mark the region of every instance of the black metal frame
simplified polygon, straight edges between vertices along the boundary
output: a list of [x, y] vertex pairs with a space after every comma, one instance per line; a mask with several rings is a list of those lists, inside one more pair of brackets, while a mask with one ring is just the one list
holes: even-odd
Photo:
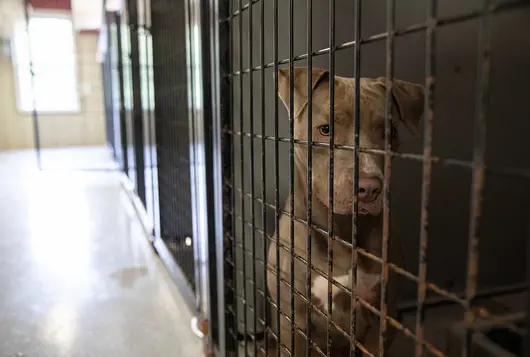
[[[192, 86], [187, 77], [185, 36], [184, 5], [164, 0], [126, 0], [123, 9], [117, 12], [106, 12], [111, 18], [112, 28], [108, 54], [113, 56], [115, 79], [110, 90], [119, 97], [114, 103], [114, 111], [120, 113], [111, 117], [113, 124], [119, 123], [120, 143], [116, 143], [116, 153], [122, 168], [132, 185], [127, 185], [126, 189], [138, 197], [140, 204], [133, 202], [142, 216], [149, 218], [147, 229], [154, 247], [192, 310], [196, 310], [199, 303], [199, 269], [200, 262], [197, 223], [192, 221], [193, 203], [198, 200], [191, 173], [196, 174], [196, 169], [190, 164], [204, 161], [197, 157], [196, 150], [193, 146], [194, 120], [188, 112], [189, 103], [183, 99], [192, 97], [186, 92]], [[176, 38], [181, 41], [181, 46], [173, 47], [172, 57], [167, 55], [168, 43]], [[188, 246], [188, 239], [192, 239], [194, 245]], [[176, 32], [175, 25], [180, 25]], [[144, 45], [142, 53], [140, 44]], [[173, 20], [179, 15], [178, 21]], [[129, 80], [132, 86], [127, 86]]]
[[[191, 179], [192, 167], [194, 158], [190, 135], [190, 126], [192, 122], [189, 117], [188, 106], [188, 82], [186, 61], [185, 10], [184, 4], [166, 0], [152, 1], [151, 2], [151, 25], [150, 30], [152, 38], [155, 108], [154, 108], [156, 140], [160, 225], [160, 237], [155, 238], [155, 247], [159, 254], [166, 249], [170, 254], [160, 254], [166, 264], [173, 267], [174, 278], [180, 282], [179, 286], [185, 293], [187, 303], [193, 310], [197, 309], [196, 293], [197, 289], [196, 273], [197, 267], [196, 246], [198, 238], [194, 233], [192, 216], [193, 202]], [[192, 244], [187, 243], [187, 238], [192, 239]]]
[[137, 0], [127, 0], [128, 24], [130, 35], [130, 53], [132, 84], [132, 109], [133, 123], [134, 143], [135, 171], [136, 175], [135, 180], [136, 181], [137, 193], [144, 206], [146, 206], [145, 168], [144, 152], [145, 148], [144, 141], [144, 121], [142, 100], [141, 96], [140, 69], [139, 38], [138, 23], [139, 25]]
[[[311, 281], [316, 275], [333, 276], [333, 245], [329, 244], [327, 272], [317, 271], [311, 263], [312, 236], [317, 232], [327, 236], [328, 243], [334, 240], [333, 210], [329, 210], [327, 229], [313, 223], [312, 190], [313, 154], [308, 150], [308, 179], [307, 216], [295, 216], [293, 189], [287, 199], [292, 203], [289, 210], [281, 209], [281, 146], [289, 146], [288, 167], [293, 173], [295, 144], [329, 149], [330, 165], [329, 180], [333, 181], [336, 150], [351, 150], [354, 162], [352, 232], [351, 240], [338, 242], [351, 249], [354, 280], [359, 257], [382, 264], [380, 301], [376, 307], [359, 298], [353, 287], [347, 289], [328, 278], [328, 290], [335, 286], [349, 294], [351, 301], [376, 314], [380, 321], [379, 355], [386, 355], [384, 339], [391, 327], [414, 342], [416, 356], [431, 354], [444, 357], [445, 352], [428, 341], [424, 331], [428, 309], [444, 305], [458, 305], [465, 313], [467, 332], [464, 344], [464, 355], [472, 355], [473, 323], [477, 316], [488, 317], [488, 312], [474, 310], [483, 298], [527, 290], [527, 283], [486, 290], [478, 288], [478, 246], [485, 175], [492, 174], [529, 180], [530, 170], [507, 166], [485, 166], [486, 122], [490, 89], [492, 15], [521, 11], [529, 2], [518, 0], [505, 0], [492, 4], [483, 0], [479, 9], [455, 15], [439, 16], [436, 0], [426, 2], [426, 21], [402, 27], [397, 20], [395, 0], [386, 0], [386, 30], [368, 36], [362, 33], [364, 2], [354, 0], [353, 40], [338, 43], [337, 1], [329, 1], [327, 48], [314, 49], [313, 26], [317, 21], [314, 0], [289, 0], [284, 29], [280, 1], [250, 0], [216, 0], [186, 1], [180, 4], [167, 0], [151, 0], [152, 28], [144, 21], [145, 30], [152, 34], [155, 108], [145, 108], [139, 89], [145, 86], [140, 75], [137, 6], [136, 0], [127, 0], [131, 50], [135, 158], [137, 190], [145, 206], [148, 198], [145, 187], [147, 166], [156, 171], [159, 195], [151, 187], [152, 201], [158, 200], [160, 217], [153, 213], [153, 222], [160, 222], [160, 233], [154, 233], [155, 247], [182, 291], [190, 307], [199, 310], [209, 325], [210, 352], [217, 356], [240, 355], [239, 347], [256, 355], [269, 350], [270, 339], [260, 339], [264, 335], [277, 339], [269, 325], [269, 307], [276, 306], [277, 332], [281, 316], [286, 316], [291, 322], [291, 336], [301, 331], [294, 321], [294, 296], [312, 295]], [[468, 21], [478, 23], [477, 76], [473, 135], [473, 160], [449, 159], [433, 153], [435, 102], [437, 98], [437, 36], [439, 29]], [[313, 141], [312, 74], [308, 73], [308, 140], [294, 139], [294, 113], [290, 110], [288, 135], [283, 135], [279, 124], [278, 73], [280, 66], [287, 65], [289, 74], [290, 109], [294, 107], [294, 74], [296, 62], [305, 61], [311, 69], [317, 58], [326, 56], [329, 62], [330, 92], [330, 116], [334, 118], [336, 54], [350, 48], [353, 71], [353, 146], [334, 143], [334, 121], [330, 122], [330, 143]], [[429, 210], [432, 200], [433, 172], [437, 166], [469, 169], [472, 174], [465, 291], [461, 294], [431, 280], [427, 272], [427, 250], [429, 243]], [[396, 48], [401, 37], [423, 33], [425, 37], [425, 91], [422, 153], [398, 152], [392, 148], [390, 118], [392, 114]], [[417, 272], [389, 262], [390, 222], [390, 181], [394, 159], [404, 159], [422, 164], [421, 206]], [[382, 254], [376, 257], [357, 245], [358, 224], [359, 154], [381, 155], [384, 160]], [[362, 63], [366, 63], [363, 50], [372, 44], [384, 42], [385, 98], [384, 150], [360, 147], [361, 85]], [[281, 216], [287, 217], [291, 224], [289, 245], [278, 245], [275, 253], [277, 260], [282, 250], [290, 255], [291, 275], [285, 279], [276, 274], [276, 288], [290, 279], [291, 300], [288, 307], [271, 300], [258, 275], [266, 275], [276, 268], [267, 264], [268, 242], [277, 239], [266, 224], [270, 221], [278, 232]], [[416, 302], [401, 305], [398, 317], [388, 316], [386, 283], [390, 273], [395, 273], [418, 285]], [[355, 308], [351, 313], [349, 331], [343, 331], [328, 318], [327, 345], [313, 348], [311, 329], [307, 330], [305, 347], [320, 355], [331, 355], [331, 330], [335, 329], [351, 340], [351, 354], [373, 355], [355, 335]], [[302, 1], [306, 7], [307, 37], [305, 54], [295, 54], [295, 16]], [[309, 253], [306, 261], [295, 252], [294, 222], [309, 226], [307, 241]], [[294, 291], [294, 266], [296, 259], [306, 264], [306, 292]], [[266, 12], [272, 10], [272, 61], [266, 61], [270, 49], [266, 40]], [[324, 317], [330, 316], [331, 298], [329, 294], [326, 310], [308, 304], [306, 324], [311, 325], [311, 310]], [[120, 64], [120, 123], [124, 122], [123, 64]], [[186, 235], [193, 239], [192, 252], [173, 247], [175, 241], [182, 245]], [[144, 136], [154, 122], [157, 149]], [[122, 140], [125, 172], [129, 172], [127, 165], [127, 139], [123, 129]], [[273, 91], [266, 92], [268, 71], [274, 73]], [[401, 317], [415, 313], [413, 326], [405, 326]], [[283, 37], [288, 43], [288, 57], [280, 58]], [[333, 185], [329, 186], [329, 199], [333, 207]], [[293, 338], [286, 350], [291, 353], [295, 347]], [[288, 186], [293, 187], [294, 175], [290, 174]], [[268, 166], [266, 157], [272, 157], [275, 164]], [[265, 105], [270, 95], [272, 111]], [[151, 157], [150, 165], [143, 164], [145, 157]], [[255, 166], [255, 156], [260, 156], [261, 162]], [[264, 183], [274, 181], [273, 190]], [[143, 154], [146, 144], [150, 154]], [[259, 298], [266, 302], [259, 307]]]
[[125, 101], [124, 75], [123, 62], [123, 47], [122, 24], [122, 15], [118, 12], [113, 12], [114, 21], [114, 25], [116, 29], [117, 62], [119, 97], [119, 108], [120, 138], [122, 165], [122, 169], [128, 176], [129, 170], [129, 154], [127, 136], [127, 127]]
[[[527, 169], [485, 166], [486, 117], [489, 100], [491, 28], [490, 22], [493, 15], [521, 9], [529, 4], [525, 1], [481, 2], [479, 9], [455, 16], [438, 17], [436, 0], [428, 1], [426, 21], [402, 28], [396, 26], [394, 0], [387, 0], [387, 31], [366, 37], [361, 37], [361, 0], [355, 0], [355, 40], [339, 44], [335, 44], [335, 1], [330, 1], [329, 22], [329, 47], [318, 50], [313, 50], [312, 33], [313, 10], [311, 0], [307, 0], [307, 53], [300, 55], [294, 54], [294, 0], [289, 0], [289, 58], [278, 60], [279, 31], [278, 0], [272, 1], [274, 26], [273, 61], [266, 64], [264, 53], [264, 0], [241, 1], [220, 0], [218, 9], [211, 9], [212, 4], [206, 4], [202, 11], [219, 13], [215, 27], [219, 29], [219, 66], [222, 76], [217, 90], [223, 94], [218, 102], [212, 101], [213, 108], [219, 106], [222, 129], [223, 207], [222, 217], [224, 245], [216, 245], [217, 251], [223, 251], [225, 259], [217, 265], [224, 268], [224, 280], [225, 326], [225, 340], [218, 340], [219, 336], [212, 334], [220, 355], [237, 354], [237, 341], [247, 334], [247, 307], [243, 312], [243, 334], [238, 331], [238, 299], [245, 305], [252, 303], [247, 299], [247, 279], [254, 287], [254, 309], [256, 305], [255, 297], [259, 290], [254, 269], [247, 271], [247, 254], [252, 257], [253, 265], [262, 264], [265, 272], [269, 269], [266, 263], [256, 258], [256, 246], [247, 247], [245, 243], [245, 228], [250, 228], [254, 243], [256, 231], [271, 240], [276, 238], [256, 226], [254, 204], [262, 204], [262, 221], [266, 222], [267, 207], [275, 212], [275, 230], [278, 231], [280, 215], [288, 216], [291, 222], [291, 234], [290, 247], [277, 247], [276, 258], [281, 248], [291, 254], [291, 296], [302, 295], [294, 290], [293, 263], [295, 259], [293, 225], [295, 221], [310, 227], [308, 237], [310, 243], [312, 229], [325, 233], [331, 241], [333, 237], [333, 212], [328, 219], [329, 230], [314, 226], [311, 221], [311, 204], [307, 217], [296, 217], [292, 207], [289, 213], [281, 208], [279, 197], [279, 143], [290, 144], [290, 170], [293, 171], [294, 145], [327, 147], [330, 151], [330, 181], [333, 180], [333, 156], [336, 149], [353, 150], [356, 163], [360, 152], [384, 156], [385, 164], [383, 222], [383, 250], [381, 258], [372, 256], [356, 246], [358, 173], [356, 166], [352, 188], [354, 193], [353, 236], [347, 246], [354, 248], [352, 254], [353, 268], [356, 267], [357, 254], [382, 262], [381, 310], [371, 306], [364, 306], [380, 316], [380, 337], [379, 354], [384, 355], [384, 338], [388, 325], [396, 328], [416, 342], [416, 356], [421, 356], [426, 351], [442, 357], [444, 353], [424, 339], [425, 311], [441, 304], [454, 304], [462, 306], [466, 313], [467, 334], [464, 343], [464, 354], [470, 357], [473, 340], [473, 323], [478, 313], [474, 309], [478, 300], [485, 297], [527, 290], [526, 284], [482, 291], [477, 289], [478, 257], [478, 240], [485, 173], [529, 179], [530, 175]], [[333, 117], [335, 51], [354, 48], [353, 60], [355, 88], [360, 88], [362, 46], [379, 41], [386, 41], [386, 72], [385, 149], [381, 150], [364, 148], [359, 146], [360, 89], [354, 92], [355, 141], [353, 146], [333, 144], [333, 120], [330, 124], [330, 144], [312, 141], [310, 129], [308, 141], [293, 139], [293, 111], [290, 110], [290, 137], [280, 137], [278, 127], [278, 100], [274, 92], [274, 135], [265, 135], [264, 78], [266, 69], [272, 68], [274, 73], [274, 91], [278, 92], [278, 66], [287, 63], [292, 80], [295, 62], [305, 60], [311, 69], [314, 56], [329, 55], [330, 77], [330, 116]], [[477, 84], [473, 160], [449, 159], [434, 155], [432, 151], [436, 73], [436, 29], [475, 19], [479, 24], [479, 47], [477, 51]], [[460, 295], [427, 280], [428, 217], [430, 200], [432, 171], [434, 165], [459, 167], [471, 169], [473, 174], [469, 235], [467, 279], [465, 295]], [[395, 152], [391, 146], [392, 82], [394, 75], [394, 44], [397, 37], [425, 31], [426, 58], [425, 75], [425, 93], [422, 154]], [[391, 164], [394, 157], [423, 162], [420, 232], [419, 265], [417, 275], [388, 261], [387, 253], [390, 234], [390, 182]], [[386, 314], [386, 284], [390, 270], [417, 283], [417, 303], [402, 306], [399, 313], [416, 312], [415, 332]], [[265, 149], [267, 140], [274, 143], [275, 198], [273, 204], [266, 202], [266, 178]], [[261, 74], [261, 135], [254, 132], [253, 73]], [[261, 8], [261, 35], [260, 63], [256, 65], [253, 60], [252, 10]], [[258, 139], [261, 143], [262, 169], [262, 198], [256, 197], [254, 183], [254, 143]], [[257, 343], [257, 338], [253, 337], [255, 356], [259, 350], [266, 353], [268, 340]], [[308, 76], [308, 121], [311, 128], [311, 74]], [[307, 294], [311, 296], [311, 260], [307, 264]], [[250, 106], [249, 115], [250, 128], [245, 131], [244, 108], [245, 102]], [[238, 294], [237, 274], [243, 274], [243, 294]], [[239, 112], [234, 111], [234, 88], [238, 88]], [[327, 275], [331, 277], [333, 251], [330, 247]], [[367, 355], [371, 355], [354, 337], [351, 343]], [[249, 37], [248, 53], [243, 50], [243, 33]], [[290, 109], [293, 105], [294, 83], [290, 80]], [[249, 191], [243, 173], [249, 170], [251, 179]], [[308, 186], [311, 187], [311, 155], [309, 155]], [[247, 151], [250, 157], [250, 167], [245, 166], [243, 157]], [[248, 31], [242, 27], [245, 12], [249, 24]], [[246, 198], [252, 207], [250, 217], [245, 209]], [[429, 299], [427, 292], [439, 294], [441, 299]], [[350, 336], [355, 329], [355, 315], [352, 314]], [[249, 92], [243, 90], [245, 77], [250, 82]], [[344, 290], [351, 295], [352, 303], [359, 300], [354, 292]], [[237, 30], [239, 43], [235, 43], [232, 28]], [[234, 169], [239, 159], [239, 183]], [[289, 316], [294, 334], [296, 328], [293, 316]], [[333, 185], [330, 185], [329, 200], [333, 201]], [[311, 332], [307, 331], [307, 349], [310, 345]], [[250, 142], [250, 151], [243, 143], [247, 138]], [[238, 249], [243, 251], [241, 259], [236, 258]], [[321, 355], [332, 353], [329, 349], [321, 351]], [[276, 289], [280, 284], [280, 277], [277, 273]], [[328, 318], [328, 334], [333, 323]], [[328, 289], [337, 284], [328, 281]], [[294, 194], [291, 190], [290, 201], [294, 202]], [[293, 342], [287, 348], [292, 352], [294, 347]], [[239, 115], [239, 128], [234, 124]], [[294, 297], [289, 308], [294, 310]], [[244, 67], [244, 55], [249, 60]], [[245, 338], [244, 351], [249, 346]], [[239, 53], [236, 60], [234, 46]], [[235, 230], [240, 223], [240, 234]], [[311, 202], [311, 189], [307, 201]], [[308, 313], [308, 326], [312, 321]], [[281, 313], [278, 307], [277, 322]], [[237, 198], [240, 202], [236, 211]]]

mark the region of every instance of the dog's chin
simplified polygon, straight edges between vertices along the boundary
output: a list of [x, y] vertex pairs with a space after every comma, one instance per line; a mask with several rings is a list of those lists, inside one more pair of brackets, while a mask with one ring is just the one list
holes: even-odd
[[360, 202], [358, 205], [358, 213], [361, 215], [369, 215], [376, 216], [380, 214], [382, 209], [382, 205], [379, 202], [375, 201], [377, 202], [372, 202], [366, 203]]
[[[365, 203], [359, 202], [358, 205], [358, 215], [366, 215], [377, 216], [381, 213], [382, 209], [382, 205], [380, 203], [376, 202]], [[342, 215], [353, 215], [353, 205], [335, 205], [333, 211], [335, 214]]]

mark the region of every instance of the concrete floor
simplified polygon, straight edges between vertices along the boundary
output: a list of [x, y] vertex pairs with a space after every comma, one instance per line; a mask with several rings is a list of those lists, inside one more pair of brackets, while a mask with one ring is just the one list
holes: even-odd
[[35, 171], [32, 152], [0, 153], [0, 356], [54, 357], [153, 356], [200, 356], [202, 343], [190, 330], [191, 314], [159, 259], [152, 251], [125, 193], [121, 190], [117, 174], [109, 173], [62, 171]]

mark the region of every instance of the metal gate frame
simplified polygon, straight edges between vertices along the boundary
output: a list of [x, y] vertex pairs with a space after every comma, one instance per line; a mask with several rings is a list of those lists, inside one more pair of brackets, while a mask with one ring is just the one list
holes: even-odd
[[[201, 48], [203, 89], [205, 102], [210, 104], [210, 109], [204, 109], [205, 134], [211, 144], [206, 167], [212, 167], [207, 183], [212, 186], [209, 197], [215, 202], [208, 202], [209, 240], [211, 253], [209, 259], [216, 259], [216, 269], [210, 269], [208, 277], [212, 307], [209, 311], [208, 318], [211, 324], [210, 337], [213, 344], [211, 351], [217, 356], [226, 356], [238, 350], [234, 343], [238, 338], [233, 321], [235, 295], [234, 278], [230, 272], [234, 267], [226, 261], [235, 253], [235, 244], [230, 237], [235, 220], [230, 211], [235, 195], [234, 191], [222, 183], [230, 178], [233, 163], [231, 153], [232, 140], [230, 119], [231, 108], [227, 93], [231, 93], [230, 81], [234, 71], [230, 64], [230, 21], [234, 15], [228, 7], [229, 0], [211, 0], [193, 1], [201, 15], [200, 27], [202, 42]], [[503, 293], [524, 291], [528, 286], [516, 286], [488, 291], [476, 291], [476, 266], [477, 253], [476, 249], [482, 187], [481, 178], [484, 173], [485, 121], [486, 101], [489, 89], [487, 79], [489, 67], [488, 27], [487, 20], [481, 21], [481, 46], [478, 50], [479, 66], [479, 79], [484, 79], [476, 98], [477, 108], [474, 131], [476, 139], [474, 164], [464, 163], [472, 168], [474, 178], [469, 236], [469, 258], [468, 284], [465, 296], [455, 296], [444, 292], [445, 298], [432, 300], [426, 298], [426, 271], [425, 252], [427, 241], [427, 214], [430, 174], [433, 157], [431, 151], [434, 80], [432, 80], [435, 66], [433, 54], [435, 20], [434, 3], [429, 3], [429, 21], [420, 27], [427, 30], [427, 62], [426, 77], [427, 90], [425, 105], [427, 109], [424, 147], [424, 171], [421, 232], [419, 302], [408, 306], [401, 306], [400, 312], [417, 311], [418, 315], [416, 324], [421, 333], [425, 311], [438, 305], [457, 303], [467, 307], [467, 338], [464, 343], [466, 353], [471, 351], [471, 329], [470, 324], [473, 314], [470, 309], [474, 300]], [[522, 2], [514, 1], [494, 7], [482, 4], [483, 15], [521, 6]], [[360, 46], [354, 46], [353, 43], [362, 43], [359, 35], [349, 46], [356, 47], [356, 66], [359, 65]], [[417, 342], [417, 356], [421, 354], [428, 341], [420, 341], [409, 331]], [[240, 7], [236, 13], [251, 9], [256, 1], [250, 0], [248, 4]], [[388, 36], [387, 50], [391, 59], [393, 36]], [[529, 337], [525, 338], [525, 355], [530, 356]], [[290, 63], [305, 56], [299, 56], [295, 59], [291, 49], [291, 59], [279, 62]], [[392, 59], [387, 62], [387, 74], [392, 75]], [[263, 70], [263, 60], [261, 66], [250, 68], [250, 72]], [[392, 15], [389, 16], [390, 27], [395, 31]], [[420, 30], [413, 26], [405, 30], [412, 32]], [[463, 16], [449, 21], [462, 21], [467, 17]], [[480, 17], [481, 11], [468, 16]], [[276, 70], [279, 58], [275, 58], [274, 65]], [[356, 8], [360, 9], [360, 1], [356, 0]], [[389, 5], [389, 12], [393, 12], [393, 6]], [[309, 50], [309, 62], [313, 53]], [[356, 29], [360, 28], [356, 18]], [[224, 203], [220, 208], [218, 200]], [[519, 172], [522, 178], [526, 173]], [[239, 77], [243, 74], [240, 68]], [[329, 52], [333, 56], [334, 49]]]

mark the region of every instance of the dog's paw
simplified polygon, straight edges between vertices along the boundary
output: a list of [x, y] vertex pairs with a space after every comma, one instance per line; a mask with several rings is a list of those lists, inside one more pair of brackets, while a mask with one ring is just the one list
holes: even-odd
[[[328, 310], [328, 279], [324, 277], [319, 275], [313, 282], [311, 289], [312, 295], [312, 301], [316, 304], [321, 307], [326, 311]], [[333, 292], [332, 294], [331, 309], [334, 310], [335, 306], [334, 297]]]

